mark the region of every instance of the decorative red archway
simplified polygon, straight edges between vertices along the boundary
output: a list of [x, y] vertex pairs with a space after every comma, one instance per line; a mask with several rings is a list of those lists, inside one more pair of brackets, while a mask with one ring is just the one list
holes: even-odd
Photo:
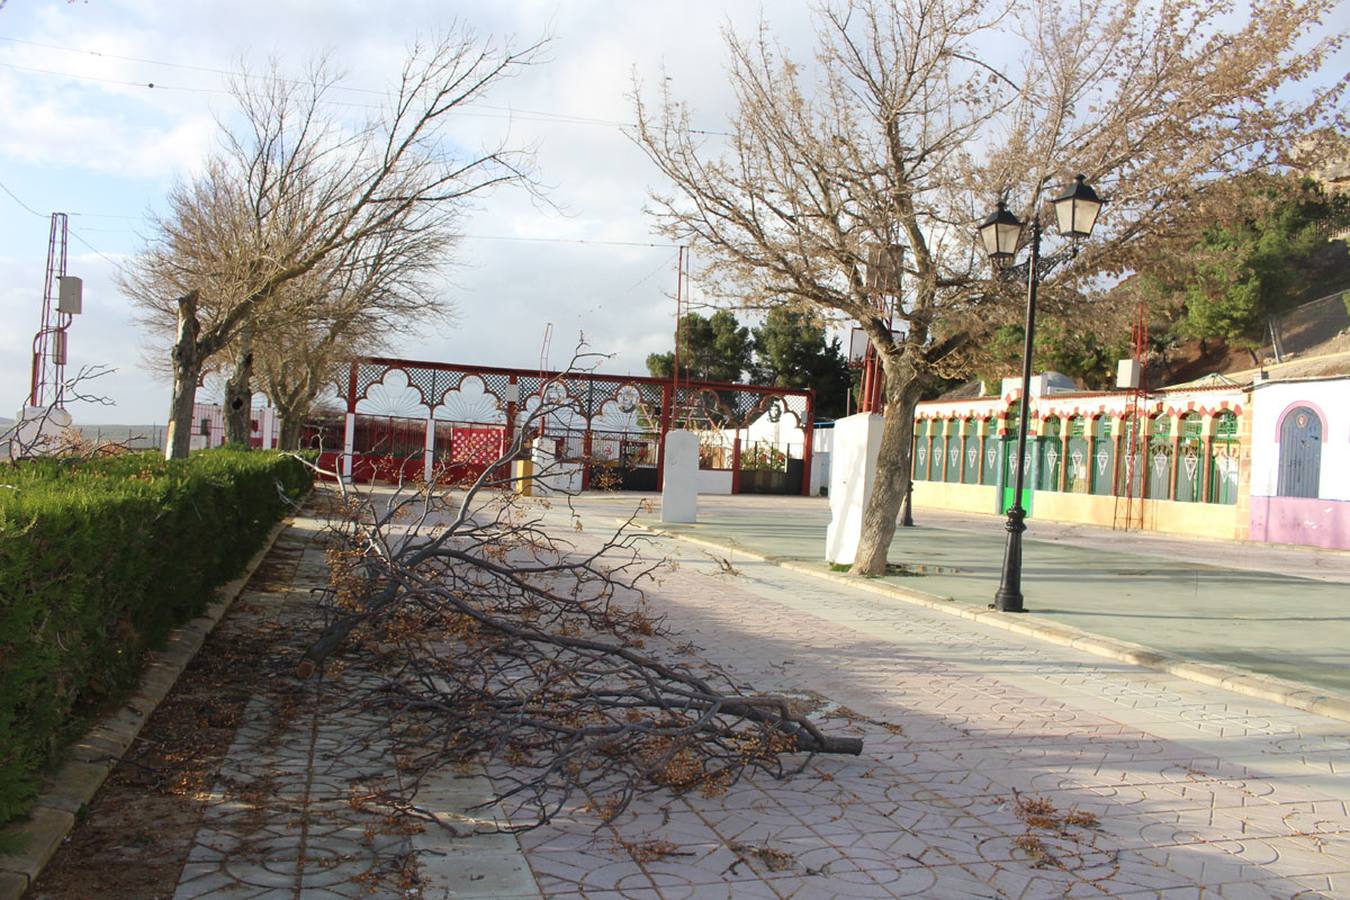
[[[323, 454], [324, 469], [341, 465], [342, 475], [358, 480], [438, 477], [455, 481], [475, 476], [510, 446], [521, 422], [540, 405], [542, 389], [557, 395], [549, 400], [567, 400], [566, 407], [535, 422], [541, 435], [558, 439], [559, 458], [583, 461], [583, 489], [602, 468], [616, 474], [620, 488], [660, 490], [665, 432], [683, 426], [710, 436], [704, 468], [729, 474], [731, 493], [764, 489], [768, 481], [758, 474], [784, 468], [775, 482], [780, 492], [809, 494], [815, 391], [719, 382], [688, 381], [583, 372], [557, 372], [387, 358], [364, 357], [353, 362], [349, 370], [342, 447]], [[802, 430], [800, 445], [767, 446], [753, 436], [786, 417]], [[742, 478], [743, 464], [761, 466], [755, 478]]]

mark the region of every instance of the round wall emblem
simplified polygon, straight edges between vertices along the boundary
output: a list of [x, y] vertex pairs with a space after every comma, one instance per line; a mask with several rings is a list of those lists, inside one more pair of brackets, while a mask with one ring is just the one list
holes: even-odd
[[544, 404], [553, 406], [562, 405], [567, 399], [567, 392], [563, 385], [556, 382], [547, 385], [544, 389], [541, 400]]

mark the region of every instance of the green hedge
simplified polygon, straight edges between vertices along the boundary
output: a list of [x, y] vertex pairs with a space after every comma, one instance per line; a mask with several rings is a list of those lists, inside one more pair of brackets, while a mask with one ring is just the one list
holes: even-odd
[[42, 460], [0, 465], [0, 824], [23, 815], [30, 806], [43, 771], [101, 707], [121, 698], [139, 674], [143, 650], [160, 644], [174, 627], [203, 611], [217, 587], [237, 576], [288, 507], [278, 495], [278, 482], [292, 499], [310, 489], [311, 471], [295, 459], [280, 454], [223, 449], [194, 453], [188, 461], [165, 461], [156, 454], [136, 454], [81, 462]]

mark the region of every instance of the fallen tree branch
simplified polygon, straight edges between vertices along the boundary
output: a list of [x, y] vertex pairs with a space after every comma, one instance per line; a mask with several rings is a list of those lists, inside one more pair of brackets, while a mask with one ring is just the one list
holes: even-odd
[[[640, 794], [655, 790], [720, 792], [751, 769], [784, 778], [818, 753], [860, 754], [862, 740], [828, 735], [788, 698], [756, 694], [710, 662], [689, 661], [650, 607], [642, 587], [667, 567], [643, 557], [651, 538], [630, 531], [632, 521], [593, 539], [548, 522], [554, 500], [532, 501], [494, 487], [515, 483], [501, 474], [541, 425], [570, 411], [565, 401], [541, 405], [519, 423], [515, 444], [471, 483], [458, 489], [409, 484], [385, 496], [342, 489], [345, 517], [335, 525], [329, 557], [333, 577], [323, 606], [330, 620], [299, 662], [301, 676], [320, 671], [345, 648], [358, 647], [379, 663], [378, 686], [354, 701], [394, 738], [402, 778], [391, 808], [413, 808], [416, 790], [428, 773], [452, 763], [475, 760], [488, 764], [509, 819], [493, 827], [517, 830], [542, 824], [561, 812], [585, 810], [609, 821]], [[575, 527], [581, 521], [565, 492], [560, 498]], [[548, 484], [548, 467], [534, 475], [535, 485]]]

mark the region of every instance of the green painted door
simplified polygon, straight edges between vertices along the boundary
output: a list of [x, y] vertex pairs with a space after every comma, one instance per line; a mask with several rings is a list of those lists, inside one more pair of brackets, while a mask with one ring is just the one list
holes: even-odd
[[[1006, 513], [1013, 505], [1016, 472], [1013, 467], [1013, 460], [1016, 454], [1017, 440], [1011, 437], [1004, 441], [1004, 451], [1002, 460], [1003, 472], [1003, 483], [1000, 507], [1000, 513]], [[1033, 493], [1029, 463], [1032, 450], [1029, 437], [1026, 453], [1023, 459], [1023, 477], [1022, 508], [1030, 515]]]

